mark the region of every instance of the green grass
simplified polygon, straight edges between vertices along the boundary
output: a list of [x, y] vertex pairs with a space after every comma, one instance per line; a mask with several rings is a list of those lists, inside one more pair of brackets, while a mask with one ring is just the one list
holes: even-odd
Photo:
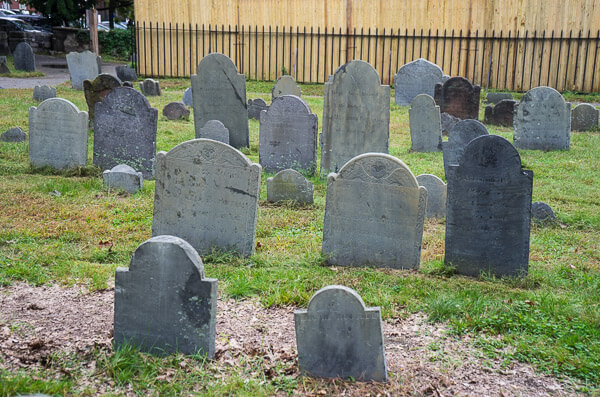
[[6, 56], [7, 60], [6, 64], [10, 71], [10, 73], [4, 74], [0, 74], [0, 78], [1, 77], [22, 78], [37, 77], [45, 76], [45, 74], [39, 71], [28, 72], [26, 71], [15, 70], [14, 63], [14, 56]]

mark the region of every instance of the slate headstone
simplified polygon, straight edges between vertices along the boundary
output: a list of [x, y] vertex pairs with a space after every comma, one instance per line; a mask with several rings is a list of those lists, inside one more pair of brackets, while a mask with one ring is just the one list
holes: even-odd
[[54, 98], [56, 97], [56, 88], [45, 85], [40, 86], [36, 85], [34, 88], [33, 95], [33, 99], [37, 101], [43, 101], [47, 99]]
[[35, 56], [33, 50], [29, 44], [25, 42], [20, 42], [16, 47], [13, 53], [15, 71], [16, 70], [31, 72], [36, 70], [35, 65]]
[[282, 201], [293, 201], [299, 204], [304, 205], [313, 203], [313, 184], [309, 181], [300, 173], [292, 169], [286, 169], [279, 172], [273, 177], [267, 178], [267, 201], [275, 203]]
[[492, 104], [498, 104], [500, 101], [505, 100], [512, 100], [513, 98], [512, 94], [511, 93], [491, 92], [486, 94], [486, 102]]
[[140, 83], [140, 91], [146, 96], [159, 96], [161, 95], [161, 91], [159, 82], [153, 79], [149, 78], [148, 78], [141, 82]]
[[138, 172], [128, 165], [125, 164], [121, 164], [114, 167], [110, 170], [105, 170], [103, 173], [103, 184], [110, 189], [118, 189], [123, 190], [131, 194], [132, 194], [143, 188], [143, 176], [141, 172]]
[[301, 90], [292, 76], [288, 75], [284, 75], [279, 77], [272, 89], [272, 99], [285, 95], [293, 95], [301, 98]]
[[442, 138], [441, 129], [441, 118], [439, 108], [432, 97], [426, 94], [419, 94], [413, 99], [409, 112], [409, 116], [411, 139], [412, 144], [411, 149], [417, 152], [432, 152], [441, 151]]
[[163, 114], [167, 119], [172, 120], [184, 119], [188, 119], [189, 115], [190, 115], [190, 111], [183, 102], [172, 102], [168, 104], [163, 108]]
[[66, 57], [72, 88], [78, 90], [83, 90], [83, 81], [87, 79], [92, 80], [101, 73], [101, 66], [102, 62], [100, 57], [89, 51], [82, 52], [70, 52]]
[[421, 94], [426, 94], [433, 98], [435, 85], [442, 82], [443, 73], [441, 68], [437, 65], [425, 59], [421, 58], [401, 66], [394, 77], [395, 99], [396, 104], [400, 106], [409, 106], [415, 97]]
[[199, 129], [198, 138], [202, 138], [215, 140], [229, 145], [229, 130], [225, 127], [223, 123], [218, 120], [209, 120], [203, 127]]
[[461, 119], [447, 113], [441, 113], [441, 121], [442, 135], [446, 136], [450, 134], [449, 133], [453, 128]]
[[115, 67], [115, 70], [118, 78], [122, 81], [128, 81], [132, 82], [137, 80], [137, 75], [136, 70], [132, 68], [127, 65], [120, 65]]
[[440, 112], [448, 113], [461, 119], [478, 119], [481, 86], [471, 84], [465, 77], [453, 77], [442, 83], [437, 83], [435, 87], [435, 93], [434, 97], [436, 102], [440, 107]]
[[552, 208], [545, 202], [538, 201], [532, 203], [531, 208], [531, 216], [532, 220], [539, 223], [543, 223], [552, 222], [556, 220], [555, 214]]
[[26, 141], [27, 137], [26, 133], [20, 128], [18, 127], [13, 127], [3, 133], [0, 137], [0, 141], [7, 142], [22, 142]]
[[6, 56], [0, 56], [0, 74], [6, 74], [10, 73], [10, 70], [7, 65], [7, 60]]
[[249, 99], [248, 102], [248, 117], [249, 119], [253, 119], [260, 120], [260, 115], [263, 110], [268, 110], [269, 107], [263, 99]]
[[484, 120], [486, 124], [497, 125], [507, 127], [513, 127], [514, 112], [515, 104], [519, 103], [515, 100], [509, 99], [504, 99], [495, 105], [491, 104], [486, 106]]
[[95, 105], [99, 102], [115, 88], [121, 86], [121, 81], [113, 75], [103, 73], [98, 75], [95, 79], [91, 80], [87, 79], [83, 81], [84, 94], [88, 107], [88, 112], [90, 119], [94, 118]]
[[430, 174], [422, 174], [416, 177], [419, 184], [427, 189], [427, 199], [426, 218], [442, 218], [446, 216], [446, 210], [447, 188], [446, 184], [437, 176]]
[[599, 116], [599, 112], [597, 108], [590, 104], [585, 103], [581, 103], [576, 106], [572, 109], [571, 118], [571, 130], [576, 131], [584, 131], [592, 129], [598, 127]]
[[442, 143], [443, 158], [445, 174], [447, 177], [450, 164], [451, 165], [458, 164], [461, 157], [467, 145], [474, 139], [480, 136], [489, 134], [487, 128], [479, 121], [471, 119], [459, 121], [450, 132], [448, 141]]
[[192, 89], [193, 88], [189, 87], [184, 92], [183, 96], [182, 101], [186, 106], [193, 107], [193, 100]]

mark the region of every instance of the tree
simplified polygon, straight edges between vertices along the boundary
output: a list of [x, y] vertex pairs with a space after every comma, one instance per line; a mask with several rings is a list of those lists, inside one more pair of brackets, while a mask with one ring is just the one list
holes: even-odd
[[93, 8], [96, 4], [96, 0], [21, 0], [21, 2], [33, 8], [47, 17], [56, 25], [67, 24], [83, 17], [87, 9]]

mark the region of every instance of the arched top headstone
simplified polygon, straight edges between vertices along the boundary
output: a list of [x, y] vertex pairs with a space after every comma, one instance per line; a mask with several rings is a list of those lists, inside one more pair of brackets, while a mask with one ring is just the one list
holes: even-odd
[[378, 85], [381, 85], [380, 77], [374, 67], [367, 62], [360, 60], [352, 60], [347, 63], [338, 67], [329, 82], [334, 86], [343, 85], [348, 84], [347, 79], [352, 85], [356, 85], [370, 92], [374, 91]]
[[92, 80], [87, 79], [83, 81], [84, 94], [88, 107], [88, 112], [91, 120], [94, 118], [94, 110], [95, 104], [99, 102], [113, 89], [122, 85], [121, 81], [116, 77], [106, 73], [102, 73]]
[[30, 108], [38, 111], [53, 112], [67, 113], [78, 114], [83, 114], [87, 115], [87, 112], [79, 110], [75, 104], [66, 99], [62, 98], [50, 98], [38, 104], [38, 107], [32, 107]]
[[28, 43], [24, 42], [20, 42], [16, 47], [13, 54], [14, 64], [15, 70], [30, 71], [35, 71], [35, 56], [32, 47]]
[[328, 180], [341, 178], [346, 179], [355, 179], [372, 183], [379, 183], [389, 185], [393, 185], [418, 189], [418, 183], [415, 176], [405, 163], [391, 155], [379, 153], [366, 153], [355, 157], [349, 161], [341, 168], [337, 174], [333, 173], [328, 176]]
[[275, 115], [278, 117], [286, 113], [305, 114], [312, 114], [312, 113], [307, 103], [299, 97], [294, 95], [284, 95], [275, 98], [272, 103], [269, 107], [265, 114], [266, 115]]
[[479, 111], [480, 92], [481, 90], [480, 86], [474, 85], [467, 79], [463, 77], [451, 77], [443, 83], [437, 83], [435, 89], [434, 97], [436, 102], [440, 107], [441, 112], [448, 113], [462, 119], [477, 119]]
[[490, 135], [485, 125], [477, 120], [471, 119], [465, 119], [467, 120], [462, 120], [455, 124], [449, 133], [448, 143], [449, 141], [456, 145], [466, 146], [469, 142], [477, 137], [484, 135]]
[[437, 105], [434, 100], [433, 97], [427, 94], [420, 94], [416, 96], [415, 96], [411, 103], [410, 102], [411, 107], [436, 107]]
[[158, 114], [158, 110], [152, 107], [150, 103], [146, 97], [138, 91], [130, 87], [117, 87], [112, 90], [104, 98], [101, 102], [104, 106], [109, 107], [113, 109], [117, 109], [126, 114], [134, 116], [141, 110], [146, 110], [150, 112]]
[[575, 131], [583, 131], [598, 127], [599, 115], [598, 109], [594, 106], [588, 103], [580, 103], [572, 109], [571, 118], [571, 129]]
[[359, 294], [354, 290], [344, 286], [336, 285], [331, 285], [320, 289], [311, 298], [308, 305], [308, 311], [317, 313], [323, 311], [333, 311], [340, 314], [357, 313], [364, 312], [367, 308]]
[[521, 168], [521, 159], [519, 154], [515, 147], [506, 139], [497, 135], [487, 135], [478, 137], [472, 140], [466, 147], [462, 156], [459, 160], [459, 169], [468, 169], [470, 173], [476, 173], [480, 175], [484, 175], [488, 173], [498, 174], [502, 173], [507, 174], [520, 174]]
[[447, 185], [438, 177], [432, 174], [422, 174], [416, 177], [419, 184], [427, 189], [427, 203], [426, 218], [443, 218], [446, 214]]
[[254, 163], [249, 159], [243, 153], [229, 145], [215, 140], [199, 138], [187, 141], [179, 144], [173, 148], [168, 152], [158, 152], [167, 158], [171, 158], [191, 162], [197, 165], [201, 165], [205, 162], [210, 163], [211, 166], [220, 166], [225, 165], [256, 168], [260, 171], [260, 166]]
[[294, 95], [300, 97], [301, 95], [301, 90], [292, 76], [288, 75], [284, 75], [279, 77], [272, 89], [272, 99], [276, 98], [283, 95]]
[[525, 93], [519, 102], [520, 104], [533, 105], [532, 102], [551, 102], [556, 105], [564, 105], [566, 102], [563, 96], [555, 89], [551, 87], [545, 86], [539, 86], [531, 89]]
[[210, 139], [229, 144], [229, 131], [220, 120], [208, 120], [202, 128], [199, 129], [198, 138]]
[[[187, 242], [179, 237], [167, 235], [159, 235], [151, 238], [142, 243], [135, 251], [130, 262], [129, 271], [150, 270], [148, 267], [158, 266], [148, 273], [149, 276], [163, 272], [168, 269], [168, 272], [195, 273], [203, 280], [205, 275], [202, 259], [195, 249]], [[146, 257], [153, 257], [156, 262], [151, 262], [145, 261]], [[175, 257], [182, 260], [173, 261]]]
[[267, 201], [272, 202], [277, 202], [286, 200], [290, 200], [302, 204], [313, 204], [313, 184], [297, 171], [292, 169], [286, 169], [281, 171], [280, 171], [273, 177], [267, 178]]
[[433, 186], [433, 185], [441, 187], [446, 186], [446, 184], [440, 178], [435, 175], [431, 174], [421, 174], [416, 177], [417, 180], [420, 186], [423, 186], [427, 188], [427, 186]]
[[233, 74], [238, 74], [237, 68], [232, 59], [221, 53], [214, 52], [207, 55], [202, 58], [197, 67], [197, 74], [202, 73], [203, 69], [207, 68], [211, 70], [222, 70], [226, 75]]
[[70, 52], [66, 57], [68, 68], [69, 70], [72, 87], [79, 90], [83, 89], [83, 80], [88, 79], [93, 80], [97, 75], [101, 73], [101, 65], [102, 63], [101, 58], [88, 50], [81, 52]]
[[420, 58], [416, 60], [401, 66], [394, 77], [395, 99], [397, 105], [409, 105], [417, 95], [422, 94], [433, 96], [436, 83], [441, 83], [443, 74], [442, 69], [437, 65], [423, 58]]

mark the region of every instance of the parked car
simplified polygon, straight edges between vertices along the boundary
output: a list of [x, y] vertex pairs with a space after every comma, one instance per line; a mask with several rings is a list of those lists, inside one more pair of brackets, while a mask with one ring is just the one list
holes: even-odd
[[14, 11], [6, 9], [0, 9], [0, 16], [14, 16], [18, 14]]
[[0, 31], [9, 32], [17, 31], [24, 32], [40, 32], [40, 30], [29, 24], [19, 19], [11, 17], [0, 17]]
[[30, 15], [21, 14], [13, 17], [23, 21], [33, 26], [39, 30], [48, 32], [52, 33], [52, 23], [50, 19], [39, 15]]

